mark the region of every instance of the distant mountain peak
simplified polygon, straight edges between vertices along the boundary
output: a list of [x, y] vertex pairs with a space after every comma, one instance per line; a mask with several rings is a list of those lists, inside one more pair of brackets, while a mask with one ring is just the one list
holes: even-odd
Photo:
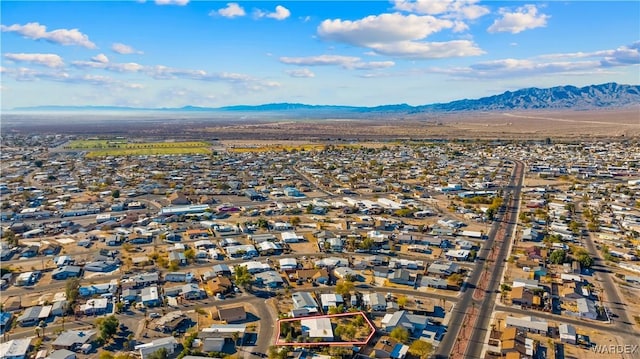
[[306, 116], [314, 115], [317, 117], [340, 114], [395, 113], [400, 114], [428, 112], [481, 111], [499, 111], [553, 109], [567, 109], [580, 110], [600, 108], [618, 108], [640, 104], [640, 85], [628, 85], [613, 82], [586, 86], [580, 88], [570, 85], [547, 88], [538, 88], [534, 87], [505, 92], [501, 94], [475, 99], [466, 99], [449, 102], [415, 106], [404, 104], [394, 104], [371, 107], [332, 105], [313, 105], [298, 103], [271, 103], [259, 105], [242, 105], [219, 107], [201, 107], [189, 105], [178, 108], [143, 108], [108, 106], [44, 106], [15, 108], [14, 111], [159, 111], [182, 112], [248, 112], [261, 113], [259, 112], [298, 114]]

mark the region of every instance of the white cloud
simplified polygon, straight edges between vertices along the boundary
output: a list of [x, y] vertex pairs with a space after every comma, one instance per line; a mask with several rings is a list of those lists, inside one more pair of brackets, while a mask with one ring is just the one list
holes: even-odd
[[111, 50], [119, 54], [143, 54], [143, 52], [135, 49], [132, 47], [128, 45], [120, 43], [115, 43], [111, 45]]
[[281, 86], [278, 82], [259, 79], [246, 74], [225, 72], [217, 73], [211, 73], [203, 70], [181, 69], [159, 65], [145, 68], [145, 72], [154, 79], [166, 80], [177, 79], [187, 79], [200, 81], [225, 82], [232, 84], [240, 89], [252, 91], [260, 91]]
[[515, 34], [529, 29], [533, 29], [541, 27], [545, 27], [550, 16], [545, 14], [539, 14], [536, 6], [530, 4], [518, 8], [515, 12], [508, 12], [510, 11], [502, 7], [499, 11], [502, 17], [494, 21], [492, 25], [488, 28], [488, 32], [492, 33], [501, 32], [508, 32]]
[[254, 15], [256, 18], [260, 18], [264, 17], [271, 18], [278, 20], [283, 20], [289, 17], [291, 13], [288, 9], [283, 6], [279, 5], [277, 5], [274, 12], [265, 12], [261, 10], [257, 9], [254, 11]]
[[26, 62], [45, 66], [53, 68], [59, 67], [63, 67], [64, 63], [62, 59], [59, 55], [53, 54], [31, 53], [8, 53], [3, 56], [7, 59], [16, 62]]
[[394, 9], [401, 11], [431, 15], [441, 15], [452, 18], [473, 20], [490, 13], [489, 9], [483, 6], [477, 5], [478, 0], [417, 0], [413, 1], [409, 0], [394, 0]]
[[540, 59], [547, 60], [566, 60], [592, 58], [599, 59], [603, 66], [614, 66], [635, 65], [640, 64], [640, 41], [639, 41], [627, 46], [621, 46], [615, 49], [603, 50], [588, 52], [561, 53], [541, 55], [537, 57]]
[[217, 10], [217, 12], [212, 11], [209, 15], [213, 15], [217, 14], [224, 17], [231, 18], [245, 16], [246, 14], [245, 10], [237, 3], [227, 3], [227, 7]]
[[183, 6], [188, 4], [189, 2], [189, 0], [155, 0], [155, 3], [158, 5], [174, 5]]
[[358, 57], [335, 55], [318, 55], [320, 56], [300, 57], [280, 57], [280, 62], [287, 64], [301, 66], [339, 66], [346, 69], [378, 69], [391, 67], [396, 64], [392, 61], [385, 61], [367, 62], [363, 61]]
[[[355, 21], [337, 19], [322, 21], [317, 30], [321, 38], [370, 49], [377, 54], [402, 58], [425, 59], [470, 56], [479, 55], [485, 53], [474, 42], [467, 40], [457, 40], [445, 42], [431, 42], [423, 41], [430, 35], [448, 29], [458, 32], [466, 31], [468, 27], [465, 23], [459, 20], [440, 19], [430, 15], [422, 15], [394, 13], [366, 17]], [[425, 4], [425, 6], [445, 6], [441, 4]], [[444, 11], [436, 8], [433, 12]]]
[[405, 41], [386, 44], [378, 44], [370, 47], [379, 54], [390, 56], [417, 59], [431, 59], [457, 57], [476, 56], [486, 53], [473, 42], [468, 40], [454, 40], [446, 42], [425, 42]]
[[369, 16], [359, 20], [354, 21], [337, 19], [332, 20], [326, 19], [318, 26], [318, 33], [323, 39], [346, 43], [357, 46], [368, 47], [373, 44], [387, 43], [391, 42], [423, 39], [432, 34], [447, 28], [452, 28], [455, 24], [449, 20], [438, 19], [432, 16], [404, 15], [399, 13], [387, 14], [375, 15]]
[[108, 57], [105, 55], [101, 53], [91, 58], [91, 62], [92, 61], [100, 63], [108, 63], [109, 61]]
[[3, 32], [15, 32], [27, 38], [35, 40], [39, 40], [41, 39], [50, 42], [63, 45], [76, 45], [91, 49], [98, 48], [95, 44], [89, 40], [88, 36], [77, 29], [59, 29], [51, 31], [47, 31], [47, 27], [36, 22], [32, 22], [24, 25], [15, 24], [8, 26], [0, 25], [0, 30]]
[[145, 66], [135, 63], [131, 62], [127, 63], [117, 63], [109, 62], [108, 58], [104, 54], [100, 54], [90, 59], [92, 61], [73, 61], [72, 66], [79, 68], [84, 68], [103, 69], [109, 71], [123, 73], [133, 73], [140, 72], [145, 69]]
[[612, 73], [611, 68], [635, 66], [640, 65], [640, 41], [636, 43], [614, 49], [585, 52], [561, 53], [541, 55], [526, 59], [518, 59], [510, 58], [481, 62], [464, 67], [442, 68], [430, 68], [428, 72], [444, 74], [460, 78], [475, 78], [479, 79], [494, 78], [510, 78], [536, 76], [548, 74], [567, 75], [580, 75], [589, 76], [607, 73]]
[[284, 71], [291, 77], [298, 78], [311, 78], [315, 77], [315, 74], [310, 70], [306, 68], [302, 68], [304, 69], [298, 69]]
[[74, 75], [58, 69], [47, 71], [40, 71], [23, 67], [15, 68], [4, 69], [3, 73], [12, 78], [18, 81], [38, 81], [43, 80], [68, 83], [73, 84], [86, 84], [103, 87], [107, 86], [111, 89], [139, 89], [143, 87], [142, 85], [135, 83], [130, 83], [114, 79], [108, 76], [89, 74]]

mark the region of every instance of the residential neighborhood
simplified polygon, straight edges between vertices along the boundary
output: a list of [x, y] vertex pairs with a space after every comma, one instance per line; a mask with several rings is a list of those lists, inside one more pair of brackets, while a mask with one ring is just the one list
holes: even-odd
[[[487, 322], [473, 358], [587, 358], [596, 345], [636, 345], [640, 318], [640, 147], [637, 142], [549, 143], [542, 141], [426, 141], [339, 143], [293, 145], [287, 150], [211, 141], [211, 154], [93, 156], [75, 145], [82, 141], [106, 141], [113, 144], [142, 140], [125, 138], [84, 138], [66, 135], [3, 135], [1, 198], [2, 208], [0, 346], [1, 358], [98, 358], [104, 352], [123, 352], [139, 358], [155, 358], [158, 350], [173, 358], [217, 357], [426, 358], [457, 350], [467, 354], [467, 331]], [[490, 305], [490, 312], [478, 319], [479, 305]], [[495, 291], [490, 290], [489, 275], [496, 275]], [[618, 357], [635, 358], [632, 348]]]

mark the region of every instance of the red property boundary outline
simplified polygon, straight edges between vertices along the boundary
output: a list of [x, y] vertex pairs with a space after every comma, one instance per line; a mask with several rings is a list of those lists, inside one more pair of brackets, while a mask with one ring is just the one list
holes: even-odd
[[[376, 333], [376, 328], [362, 310], [358, 312], [351, 312], [328, 315], [314, 316], [279, 319], [277, 322], [277, 333], [275, 345], [280, 346], [354, 346], [367, 345], [369, 341]], [[281, 323], [286, 322], [300, 321], [302, 320], [311, 319], [330, 318], [348, 316], [354, 316], [359, 315], [363, 316], [371, 331], [370, 335], [363, 341], [343, 342], [319, 342], [305, 343], [281, 341], [280, 337], [281, 331]]]

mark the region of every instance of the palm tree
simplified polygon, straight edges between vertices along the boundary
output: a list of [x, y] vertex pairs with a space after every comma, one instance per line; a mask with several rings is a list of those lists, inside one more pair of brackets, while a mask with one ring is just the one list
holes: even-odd
[[232, 334], [232, 338], [234, 346], [234, 348], [237, 352], [237, 342], [240, 337], [239, 331], [238, 333], [237, 331]]

